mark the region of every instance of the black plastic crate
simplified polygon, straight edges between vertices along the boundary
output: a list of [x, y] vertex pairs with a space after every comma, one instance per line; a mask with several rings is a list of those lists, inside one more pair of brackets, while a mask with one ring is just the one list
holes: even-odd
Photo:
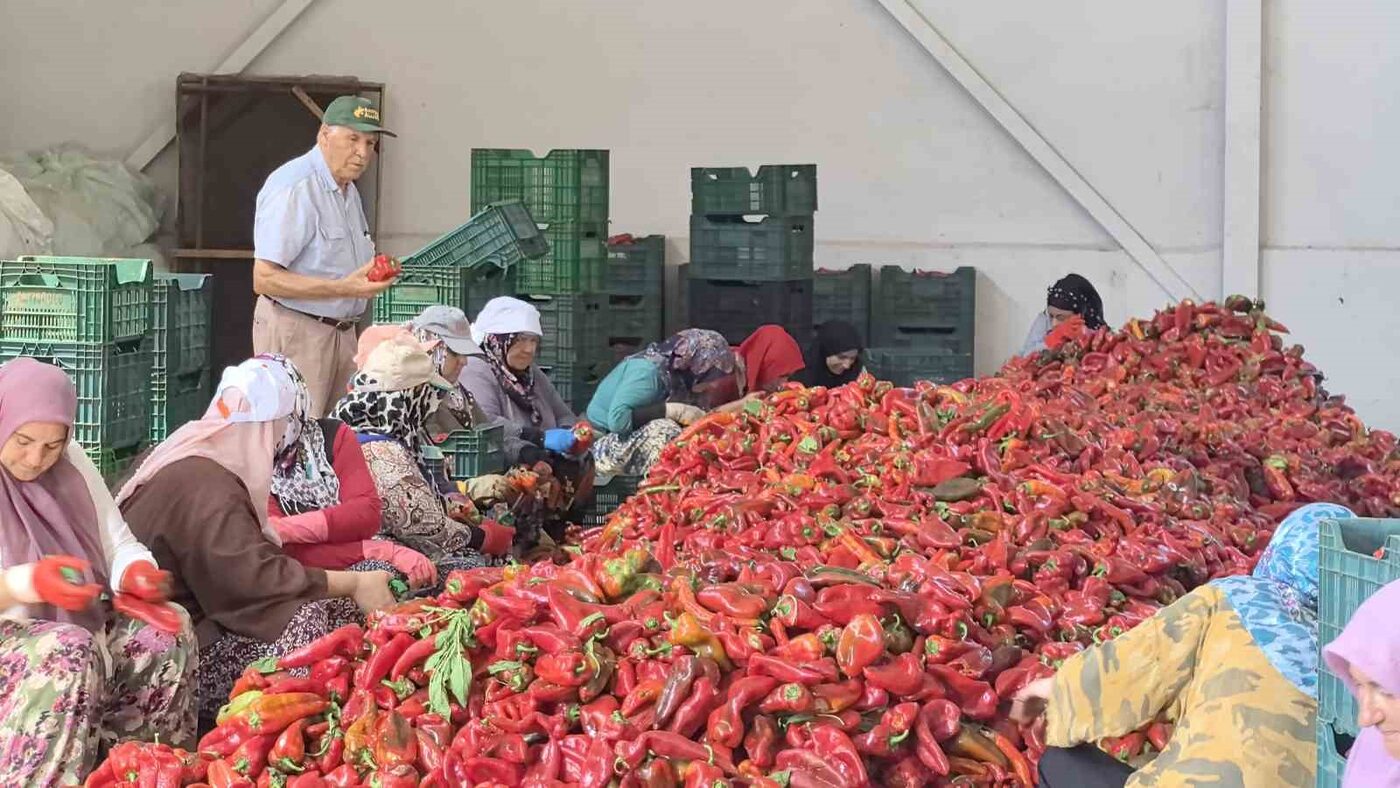
[[582, 414], [587, 408], [607, 366], [601, 362], [559, 364], [553, 366], [541, 364], [540, 368], [548, 377], [562, 400], [572, 408], [575, 413]]
[[149, 439], [151, 443], [159, 443], [184, 424], [201, 418], [209, 406], [212, 398], [211, 372], [207, 370], [177, 374], [170, 374], [158, 370], [153, 371], [151, 380], [152, 392], [150, 407], [150, 428]]
[[818, 270], [814, 273], [813, 290], [813, 327], [831, 321], [839, 320], [849, 323], [857, 329], [862, 339], [868, 341], [870, 337], [872, 270], [869, 264], [860, 264], [843, 271]]
[[931, 271], [906, 271], [894, 266], [884, 266], [879, 269], [871, 305], [871, 345], [918, 345], [917, 341], [902, 335], [930, 330], [964, 336], [970, 344], [974, 332], [976, 296], [976, 270], [971, 267], [961, 267], [950, 273]]
[[698, 279], [724, 279], [742, 281], [780, 281], [812, 278], [813, 269], [813, 222], [811, 216], [793, 217], [768, 217], [758, 221], [750, 221], [743, 218], [715, 219], [692, 214], [690, 225], [691, 275]]
[[692, 214], [714, 216], [756, 214], [776, 216], [808, 216], [817, 210], [816, 164], [792, 165], [762, 165], [755, 173], [745, 167], [706, 168], [697, 166], [691, 170]]
[[616, 475], [608, 483], [594, 487], [594, 499], [584, 515], [583, 527], [590, 528], [605, 525], [611, 514], [636, 492], [645, 477], [626, 475]]
[[917, 380], [927, 380], [940, 384], [952, 383], [973, 376], [973, 358], [971, 353], [957, 353], [939, 349], [887, 347], [870, 347], [864, 351], [865, 367], [878, 379], [891, 381], [898, 386], [913, 386]]
[[749, 282], [693, 278], [688, 281], [689, 326], [718, 331], [732, 344], [737, 345], [761, 325], [776, 324], [783, 326], [801, 344], [810, 336], [812, 324], [812, 283], [811, 279], [776, 282]]
[[600, 326], [598, 335], [608, 347], [620, 344], [639, 346], [661, 340], [664, 329], [664, 316], [660, 298], [628, 295], [609, 295], [604, 297], [599, 320]]
[[665, 235], [651, 235], [635, 239], [628, 243], [608, 243], [607, 248], [607, 264], [604, 291], [612, 295], [658, 296], [664, 291], [665, 268]]
[[599, 334], [600, 319], [604, 297], [596, 295], [563, 294], [555, 295], [531, 295], [521, 294], [516, 297], [534, 306], [539, 311], [543, 335], [535, 362], [543, 367], [562, 367], [601, 360], [605, 357], [606, 345]]

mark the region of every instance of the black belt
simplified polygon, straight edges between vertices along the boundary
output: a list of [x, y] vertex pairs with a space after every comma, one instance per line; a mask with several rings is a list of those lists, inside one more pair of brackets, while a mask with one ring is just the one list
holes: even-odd
[[279, 302], [272, 301], [275, 305], [294, 313], [317, 321], [325, 325], [332, 327], [338, 331], [342, 331], [349, 330], [358, 326], [359, 320], [343, 320], [315, 315], [300, 311], [287, 306]]

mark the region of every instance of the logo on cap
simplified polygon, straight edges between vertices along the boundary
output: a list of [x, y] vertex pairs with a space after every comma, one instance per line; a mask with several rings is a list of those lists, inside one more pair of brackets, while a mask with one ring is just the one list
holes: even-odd
[[366, 119], [373, 122], [380, 122], [380, 117], [379, 113], [376, 109], [362, 105], [355, 108], [351, 114], [358, 119]]

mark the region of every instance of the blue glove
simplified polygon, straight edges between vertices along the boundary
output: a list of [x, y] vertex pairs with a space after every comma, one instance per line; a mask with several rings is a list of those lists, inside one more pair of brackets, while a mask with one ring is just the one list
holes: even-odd
[[575, 440], [572, 430], [564, 428], [545, 430], [543, 444], [545, 449], [561, 454], [569, 454], [574, 448]]

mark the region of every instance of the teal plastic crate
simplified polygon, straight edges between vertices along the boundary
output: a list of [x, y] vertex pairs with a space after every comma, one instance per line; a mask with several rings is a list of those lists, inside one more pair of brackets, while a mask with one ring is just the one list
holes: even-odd
[[812, 217], [767, 217], [758, 222], [742, 218], [716, 219], [693, 214], [690, 223], [690, 276], [694, 279], [710, 279], [752, 281], [811, 280], [813, 273], [813, 230]]
[[504, 448], [504, 424], [469, 430], [460, 430], [449, 434], [445, 441], [438, 445], [448, 461], [448, 469], [453, 480], [465, 480], [488, 474], [499, 473], [505, 469]]
[[1346, 758], [1339, 752], [1335, 729], [1330, 723], [1319, 717], [1316, 723], [1317, 767], [1315, 782], [1316, 788], [1340, 788], [1346, 765]]
[[489, 203], [510, 199], [521, 200], [537, 222], [607, 222], [609, 213], [609, 150], [556, 149], [541, 157], [528, 150], [494, 149], [473, 149], [471, 155], [471, 198], [474, 209]]
[[606, 276], [607, 254], [605, 241], [606, 223], [555, 223], [540, 230], [548, 240], [549, 252], [538, 260], [525, 261], [514, 268], [515, 288], [518, 293], [549, 295], [599, 292], [603, 289]]
[[606, 485], [595, 486], [593, 501], [585, 513], [582, 525], [587, 528], [605, 525], [610, 516], [629, 498], [635, 494], [645, 477], [639, 476], [618, 475], [613, 477]]
[[813, 286], [813, 321], [814, 327], [830, 321], [844, 321], [855, 327], [864, 341], [870, 338], [871, 291], [872, 287], [872, 267], [867, 264], [859, 264], [842, 271], [819, 270], [814, 273]]
[[[1320, 583], [1318, 630], [1320, 648], [1337, 637], [1360, 605], [1384, 585], [1400, 578], [1400, 519], [1349, 518], [1337, 520], [1323, 520], [1319, 527], [1320, 548], [1319, 561]], [[1350, 735], [1357, 734], [1357, 704], [1342, 682], [1319, 659], [1319, 719], [1331, 723], [1339, 732]], [[1373, 554], [1382, 547], [1384, 557], [1377, 559]]]
[[13, 341], [106, 343], [141, 339], [150, 331], [152, 322], [152, 264], [150, 260], [137, 259], [24, 256], [14, 261], [0, 261], [0, 337]]
[[967, 344], [965, 352], [970, 352], [975, 326], [976, 286], [976, 272], [974, 268], [965, 266], [948, 273], [933, 271], [906, 271], [895, 266], [883, 266], [878, 271], [871, 306], [871, 336], [869, 340], [872, 345], [919, 345], [921, 333], [934, 332], [962, 337]]
[[153, 315], [152, 326], [154, 375], [162, 372], [174, 375], [202, 372], [209, 368], [210, 360], [213, 296], [213, 276], [208, 274], [172, 274], [162, 273], [156, 275], [153, 282]]
[[609, 295], [662, 296], [665, 284], [665, 235], [651, 235], [623, 243], [608, 243], [607, 248], [608, 261], [606, 273], [605, 290]]
[[151, 362], [152, 353], [149, 342], [129, 343], [60, 343], [30, 342], [0, 339], [0, 363], [23, 355], [54, 365], [64, 370], [74, 382], [79, 397], [74, 438], [90, 452], [106, 449], [122, 449], [138, 445], [146, 440], [149, 430]]
[[90, 450], [86, 452], [113, 493], [118, 489], [115, 485], [116, 480], [129, 469], [134, 461], [150, 447], [144, 443], [118, 450], [110, 449]]
[[971, 354], [950, 352], [934, 349], [874, 347], [865, 349], [863, 356], [865, 365], [877, 379], [890, 381], [897, 386], [913, 386], [917, 380], [927, 380], [940, 384], [952, 383], [973, 376], [973, 360]]
[[469, 316], [475, 316], [487, 301], [497, 296], [510, 295], [514, 292], [513, 282], [508, 273], [493, 269], [475, 270], [463, 267], [417, 266], [405, 266], [392, 286], [375, 298], [374, 318], [377, 323], [403, 323], [416, 317], [427, 307], [440, 304], [458, 307]]
[[487, 267], [506, 269], [523, 261], [543, 257], [548, 250], [548, 245], [530, 212], [516, 199], [485, 205], [460, 227], [438, 238], [400, 261], [406, 266], [427, 266], [458, 267], [472, 269]]
[[184, 424], [201, 418], [209, 406], [212, 398], [211, 372], [204, 370], [181, 374], [171, 374], [153, 370], [151, 384], [150, 427], [149, 439], [153, 444], [162, 441]]
[[744, 167], [712, 168], [691, 168], [692, 214], [716, 216], [755, 214], [778, 216], [808, 216], [817, 210], [816, 164], [798, 165], [762, 165], [756, 173]]

